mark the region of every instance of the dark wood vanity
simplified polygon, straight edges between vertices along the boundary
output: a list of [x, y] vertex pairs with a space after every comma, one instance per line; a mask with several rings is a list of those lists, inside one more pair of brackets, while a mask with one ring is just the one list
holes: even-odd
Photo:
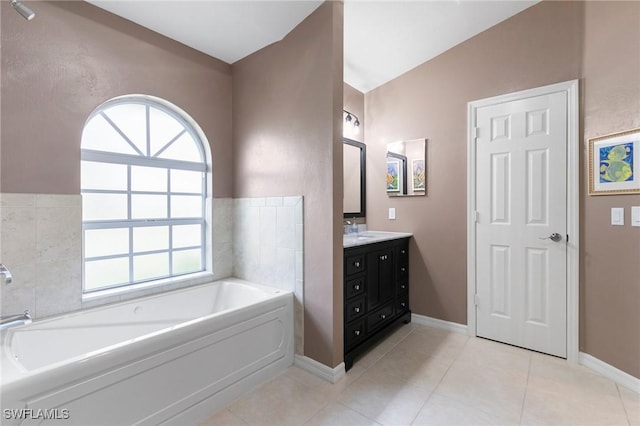
[[408, 323], [412, 320], [409, 305], [409, 237], [394, 239], [344, 248], [344, 359], [346, 371], [351, 368], [355, 358], [377, 342], [398, 323]]

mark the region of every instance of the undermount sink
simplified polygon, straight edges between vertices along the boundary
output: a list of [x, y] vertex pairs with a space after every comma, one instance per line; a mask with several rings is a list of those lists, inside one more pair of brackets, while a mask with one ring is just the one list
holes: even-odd
[[365, 240], [375, 238], [375, 237], [370, 235], [356, 234], [346, 234], [343, 239], [348, 240], [354, 240], [356, 241], [361, 240]]
[[383, 241], [411, 236], [413, 234], [407, 233], [390, 232], [380, 231], [366, 231], [362, 232], [343, 235], [343, 247], [348, 247]]

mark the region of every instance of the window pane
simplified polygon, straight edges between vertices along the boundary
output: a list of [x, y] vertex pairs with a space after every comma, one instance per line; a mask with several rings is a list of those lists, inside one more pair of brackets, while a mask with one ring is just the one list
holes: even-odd
[[202, 209], [202, 196], [171, 196], [171, 218], [187, 218], [202, 217], [203, 212]]
[[82, 189], [120, 190], [127, 191], [127, 165], [115, 164], [97, 162], [81, 161], [81, 179]]
[[144, 105], [131, 103], [117, 105], [104, 110], [104, 112], [118, 127], [140, 151], [143, 155], [147, 155], [146, 138], [146, 114]]
[[173, 271], [174, 275], [183, 274], [191, 272], [196, 272], [202, 270], [201, 256], [201, 250], [189, 250], [179, 251], [173, 252]]
[[141, 195], [135, 194], [131, 196], [132, 200], [132, 219], [158, 219], [167, 217], [167, 195]]
[[128, 257], [119, 258], [85, 262], [85, 290], [93, 290], [103, 287], [129, 283], [129, 262]]
[[102, 256], [108, 256], [129, 253], [129, 228], [114, 228], [112, 229], [90, 229], [85, 231], [84, 238], [84, 243], [85, 257], [88, 258]]
[[150, 108], [150, 129], [151, 155], [155, 156], [158, 152], [162, 148], [182, 131], [184, 130], [182, 123], [160, 109]]
[[132, 191], [144, 191], [163, 192], [167, 192], [167, 169], [163, 168], [136, 166], [131, 166], [131, 187]]
[[127, 196], [124, 194], [102, 194], [82, 193], [83, 215], [83, 220], [87, 221], [100, 220], [127, 220]]
[[155, 278], [159, 278], [169, 276], [169, 253], [158, 253], [160, 254], [155, 254], [134, 256], [133, 262], [134, 276], [134, 281], [141, 281]]
[[136, 154], [135, 150], [117, 132], [102, 116], [98, 114], [93, 117], [85, 126], [83, 130], [82, 141], [81, 145], [83, 149], [89, 149], [94, 150], [128, 154]]
[[189, 133], [185, 133], [179, 138], [175, 142], [159, 155], [159, 158], [172, 159], [196, 162], [203, 162], [202, 155], [195, 142]]
[[178, 226], [173, 226], [173, 248], [189, 247], [196, 246], [200, 246], [202, 243], [202, 231], [201, 225], [180, 225]]
[[168, 250], [169, 246], [169, 230], [168, 226], [155, 226], [153, 227], [138, 227], [133, 229], [133, 248], [134, 252], [139, 252], [159, 250]]
[[185, 192], [202, 194], [203, 186], [203, 172], [194, 171], [178, 170], [173, 169], [171, 172], [171, 192]]

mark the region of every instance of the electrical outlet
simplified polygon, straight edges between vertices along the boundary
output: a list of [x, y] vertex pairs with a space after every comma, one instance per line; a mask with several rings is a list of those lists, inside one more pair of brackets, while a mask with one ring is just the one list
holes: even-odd
[[396, 218], [396, 212], [395, 208], [389, 208], [388, 217], [391, 220], [395, 220]]

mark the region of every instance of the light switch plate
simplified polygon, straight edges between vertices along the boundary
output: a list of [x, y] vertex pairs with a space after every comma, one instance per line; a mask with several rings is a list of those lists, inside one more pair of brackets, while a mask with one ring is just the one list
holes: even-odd
[[611, 225], [623, 226], [624, 224], [624, 208], [611, 208]]
[[640, 206], [632, 206], [631, 209], [631, 226], [636, 227], [640, 227]]
[[395, 220], [396, 218], [396, 212], [395, 208], [389, 208], [388, 217], [391, 220]]

